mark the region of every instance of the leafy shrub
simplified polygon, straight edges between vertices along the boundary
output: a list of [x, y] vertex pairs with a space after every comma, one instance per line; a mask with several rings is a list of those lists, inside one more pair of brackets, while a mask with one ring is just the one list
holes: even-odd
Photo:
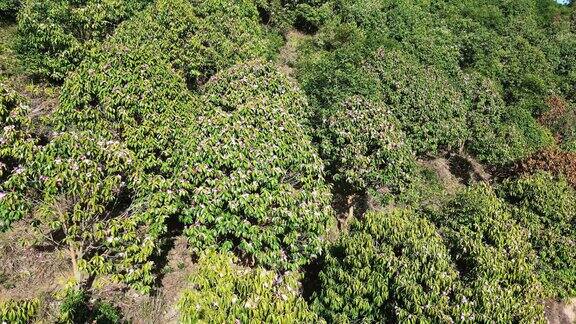
[[199, 49], [194, 45], [185, 49], [200, 52], [201, 56], [191, 51], [187, 54], [190, 60], [186, 68], [197, 74], [196, 79], [201, 82], [216, 73], [237, 63], [251, 59], [259, 58], [272, 59], [282, 42], [280, 36], [263, 28], [260, 24], [259, 12], [253, 1], [245, 0], [240, 1], [220, 0], [194, 0], [197, 15], [204, 18], [199, 23], [194, 37], [189, 43], [203, 44]]
[[304, 32], [313, 32], [317, 30], [325, 20], [328, 20], [328, 16], [331, 12], [331, 1], [323, 0], [254, 0], [260, 12], [261, 22], [278, 28], [282, 30], [286, 30], [293, 26]]
[[104, 44], [98, 56], [88, 58], [66, 81], [61, 92], [60, 105], [52, 117], [54, 126], [59, 130], [74, 129], [88, 130], [109, 139], [121, 141], [131, 149], [148, 170], [160, 170], [163, 162], [170, 154], [177, 132], [187, 117], [187, 102], [192, 101], [186, 88], [185, 80], [175, 72], [167, 61], [157, 55], [154, 47], [142, 47], [137, 51], [127, 50], [123, 44], [111, 41]]
[[397, 50], [379, 49], [371, 60], [369, 70], [377, 76], [384, 101], [400, 121], [402, 128], [410, 140], [417, 153], [437, 152], [440, 148], [455, 148], [462, 144], [467, 135], [466, 122], [467, 109], [461, 94], [441, 72], [431, 67], [425, 67], [418, 62], [418, 60]]
[[363, 220], [356, 220], [352, 225], [349, 236], [344, 236], [330, 248], [320, 274], [320, 288], [314, 298], [314, 305], [327, 320], [333, 322], [347, 322], [364, 321], [368, 322], [439, 321], [503, 322], [544, 321], [544, 313], [540, 301], [543, 295], [535, 264], [536, 260], [531, 244], [527, 241], [530, 233], [518, 224], [506, 204], [495, 195], [494, 191], [485, 185], [479, 185], [463, 191], [447, 205], [423, 215], [410, 210], [396, 210], [385, 212], [368, 212]]
[[327, 321], [340, 323], [365, 322], [441, 321], [446, 322], [459, 319], [453, 298], [456, 293], [458, 275], [445, 246], [434, 225], [410, 210], [398, 210], [391, 212], [368, 212], [362, 221], [354, 220], [348, 236], [342, 236], [338, 242], [330, 248], [319, 276], [320, 282], [320, 291], [314, 297], [314, 306]]
[[468, 123], [470, 131], [470, 137], [465, 146], [482, 161], [495, 165], [502, 165], [528, 156], [544, 146], [552, 144], [552, 139], [549, 133], [537, 124], [535, 119], [529, 114], [517, 107], [508, 107], [505, 103], [496, 84], [491, 80], [476, 74], [466, 74], [463, 79], [464, 90], [467, 95], [467, 99], [470, 105], [468, 116]]
[[268, 63], [262, 60], [255, 60], [234, 66], [226, 70], [226, 73], [221, 73], [214, 76], [203, 90], [203, 95], [212, 103], [221, 107], [233, 109], [250, 101], [255, 97], [266, 96], [268, 100], [281, 103], [287, 112], [299, 119], [303, 123], [307, 123], [311, 113], [305, 95], [300, 89], [297, 83], [279, 71], [277, 67], [272, 63]]
[[450, 203], [436, 220], [456, 265], [464, 288], [463, 292], [470, 304], [463, 308], [465, 314], [474, 321], [483, 322], [495, 321], [500, 322], [543, 321], [543, 310], [540, 300], [542, 293], [535, 267], [535, 255], [528, 240], [529, 232], [519, 225], [503, 203], [487, 185], [482, 184], [465, 190]]
[[39, 301], [34, 299], [35, 300], [14, 300], [0, 301], [0, 320], [4, 323], [8, 323], [23, 324], [32, 322], [36, 318], [38, 311], [39, 305]]
[[[150, 259], [158, 247], [157, 242], [165, 232], [165, 219], [178, 213], [178, 192], [172, 182], [180, 182], [181, 176], [173, 172], [181, 159], [186, 159], [194, 150], [176, 151], [176, 140], [185, 141], [187, 134], [183, 128], [199, 116], [193, 115], [204, 108], [187, 90], [187, 80], [181, 75], [189, 72], [195, 75], [209, 76], [213, 62], [217, 61], [217, 66], [226, 66], [229, 58], [219, 59], [221, 45], [233, 46], [234, 41], [244, 42], [247, 28], [255, 32], [262, 31], [249, 23], [254, 14], [246, 3], [222, 1], [208, 1], [195, 4], [185, 0], [157, 1], [143, 12], [124, 24], [97, 49], [92, 51], [76, 71], [72, 73], [63, 86], [59, 107], [52, 116], [52, 123], [56, 129], [72, 133], [77, 129], [95, 134], [93, 141], [115, 144], [110, 153], [114, 154], [116, 149], [126, 153], [122, 166], [91, 144], [80, 141], [86, 148], [75, 146], [73, 150], [86, 150], [97, 156], [96, 162], [104, 159], [103, 171], [83, 170], [78, 176], [84, 188], [97, 188], [111, 174], [112, 180], [118, 173], [125, 178], [109, 182], [110, 188], [104, 188], [88, 201], [92, 204], [81, 203], [75, 208], [92, 207], [83, 214], [87, 219], [82, 224], [97, 220], [103, 212], [113, 212], [114, 216], [97, 225], [90, 237], [99, 248], [94, 255], [79, 258], [79, 267], [89, 273], [112, 273], [117, 279], [134, 284], [138, 289], [147, 290], [152, 280], [152, 263]], [[226, 14], [236, 14], [238, 26], [227, 25]], [[55, 152], [59, 146], [68, 147], [69, 142], [51, 144]], [[254, 52], [235, 52], [234, 59]], [[262, 44], [255, 38], [255, 42], [246, 41], [256, 48]], [[245, 23], [246, 30], [230, 32]], [[67, 233], [68, 240], [75, 242], [74, 233]], [[214, 47], [210, 46], [209, 34], [214, 36]], [[117, 259], [119, 252], [122, 262], [108, 258], [111, 254]], [[90, 179], [81, 178], [86, 172], [94, 176]], [[142, 247], [137, 252], [132, 244], [138, 244]], [[220, 32], [226, 32], [229, 28], [230, 39]], [[62, 157], [49, 153], [52, 160]], [[49, 188], [39, 187], [38, 192], [44, 192]], [[199, 56], [201, 47], [208, 52]], [[87, 200], [89, 196], [80, 196], [80, 201]], [[71, 187], [67, 194], [75, 194]], [[138, 235], [145, 230], [146, 236]], [[83, 154], [79, 153], [73, 157], [77, 158]]]
[[20, 39], [18, 48], [24, 59], [24, 66], [28, 67], [30, 72], [56, 80], [63, 80], [67, 73], [72, 70], [80, 63], [88, 51], [104, 38], [112, 33], [117, 25], [144, 8], [151, 0], [115, 0], [106, 2], [90, 0], [77, 1], [43, 0], [30, 0], [24, 2], [18, 19]]
[[250, 322], [315, 323], [321, 322], [315, 313], [310, 311], [307, 304], [299, 294], [300, 289], [298, 273], [287, 273], [283, 275], [261, 269], [247, 269], [233, 264], [238, 261], [230, 254], [219, 254], [209, 251], [200, 258], [197, 268], [190, 278], [191, 288], [184, 291], [178, 305], [181, 315], [180, 320], [185, 323], [206, 322], [224, 322], [228, 323], [239, 322], [246, 323]]
[[[218, 68], [233, 64], [235, 60], [252, 55], [264, 46], [259, 33], [263, 31], [249, 18], [254, 15], [247, 4], [227, 1], [206, 1], [196, 5], [186, 0], [163, 0], [155, 3], [143, 13], [123, 25], [68, 78], [62, 90], [61, 105], [55, 114], [56, 128], [63, 129], [73, 126], [103, 134], [104, 136], [123, 141], [145, 162], [149, 170], [160, 170], [167, 167], [162, 163], [169, 156], [178, 132], [191, 116], [188, 107], [197, 105], [188, 93], [186, 84], [194, 81], [184, 79], [176, 69], [195, 80], [209, 77]], [[246, 24], [246, 30], [230, 31]], [[238, 49], [234, 44], [243, 44], [246, 48]], [[237, 14], [230, 18], [225, 14]], [[253, 37], [250, 41], [244, 37]]]
[[322, 124], [317, 127], [320, 154], [326, 163], [329, 174], [337, 183], [344, 184], [343, 188], [349, 188], [353, 191], [363, 191], [370, 187], [388, 186], [391, 191], [396, 192], [409, 181], [411, 171], [416, 166], [408, 144], [398, 122], [385, 105], [372, 102], [359, 96], [355, 96], [338, 103], [330, 110], [324, 110], [321, 118]]
[[[121, 143], [91, 136], [87, 133], [70, 133], [56, 134], [48, 144], [37, 151], [33, 158], [4, 183], [5, 188], [27, 203], [32, 218], [32, 224], [43, 239], [68, 252], [76, 278], [80, 284], [89, 276], [100, 274], [111, 274], [113, 278], [131, 284], [136, 288], [146, 291], [153, 280], [151, 258], [157, 251], [159, 239], [166, 229], [164, 223], [167, 214], [156, 206], [170, 203], [170, 198], [165, 192], [154, 193], [141, 178], [141, 170], [134, 155]], [[141, 183], [144, 187], [144, 194], [138, 190]], [[1, 200], [2, 208], [11, 209]], [[57, 235], [62, 232], [63, 238]]]
[[363, 69], [363, 63], [370, 51], [364, 40], [366, 36], [363, 31], [353, 25], [338, 25], [334, 27], [330, 25], [320, 30], [313, 43], [304, 43], [300, 48], [301, 53], [297, 62], [297, 77], [303, 89], [310, 99], [314, 114], [314, 119], [317, 124], [321, 122], [320, 114], [322, 110], [331, 109], [334, 102], [339, 102], [351, 96], [357, 95], [372, 99], [379, 94], [375, 79]]
[[[559, 32], [553, 40], [558, 49], [557, 51], [558, 61], [555, 67], [555, 73], [559, 78], [558, 85], [565, 97], [573, 101], [576, 101], [576, 59], [572, 53], [576, 52], [576, 26], [572, 32]], [[576, 18], [575, 21], [575, 27], [576, 25]], [[576, 17], [575, 13], [574, 17]]]
[[537, 173], [536, 175], [508, 181], [501, 186], [498, 191], [501, 196], [513, 206], [513, 215], [521, 225], [530, 231], [529, 239], [538, 256], [536, 265], [539, 272], [541, 280], [552, 296], [556, 298], [567, 298], [576, 294], [576, 246], [574, 241], [576, 237], [576, 193], [565, 180], [556, 180], [551, 175], [544, 173]]
[[122, 26], [117, 32], [110, 43], [121, 45], [128, 51], [136, 52], [143, 48], [152, 48], [154, 53], [171, 62], [174, 68], [183, 72], [189, 87], [194, 88], [206, 82], [210, 76], [241, 61], [256, 58], [272, 58], [281, 41], [280, 36], [266, 31], [259, 23], [258, 9], [251, 1], [211, 0], [162, 0], [156, 2], [140, 15]]
[[[308, 262], [321, 252], [321, 243], [332, 217], [330, 206], [331, 195], [323, 179], [323, 166], [297, 117], [291, 113], [293, 102], [282, 100], [282, 96], [274, 95], [276, 84], [266, 84], [267, 77], [261, 77], [251, 83], [228, 80], [227, 75], [231, 75], [239, 80], [250, 75], [257, 68], [252, 64], [232, 68], [232, 72], [224, 71], [206, 85], [205, 91], [208, 95], [201, 100], [209, 104], [196, 113], [196, 118], [183, 136], [177, 152], [174, 172], [177, 188], [183, 204], [182, 220], [188, 226], [185, 232], [194, 251], [199, 252], [209, 247], [218, 247], [222, 250], [234, 250], [247, 262], [283, 269], [293, 269]], [[225, 83], [237, 84], [236, 97], [224, 97], [224, 101], [210, 103], [212, 88], [219, 89], [220, 80]], [[246, 103], [236, 98], [250, 98]], [[259, 90], [257, 95], [253, 89], [256, 84]], [[294, 101], [304, 102], [302, 98]]]

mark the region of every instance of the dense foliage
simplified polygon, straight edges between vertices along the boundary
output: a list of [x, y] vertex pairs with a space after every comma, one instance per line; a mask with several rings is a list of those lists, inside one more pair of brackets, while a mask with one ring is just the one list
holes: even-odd
[[18, 10], [20, 5], [20, 0], [0, 0], [0, 18], [6, 19], [14, 17]]
[[388, 186], [392, 192], [396, 193], [410, 181], [410, 174], [415, 166], [411, 149], [399, 124], [390, 111], [387, 106], [367, 100], [360, 96], [355, 96], [344, 100], [328, 111], [323, 111], [320, 117], [322, 123], [317, 134], [319, 145], [319, 151], [327, 166], [329, 174], [335, 182], [353, 192], [360, 191], [384, 185]]
[[464, 191], [451, 202], [436, 220], [451, 252], [453, 258], [464, 286], [464, 293], [469, 301], [472, 318], [477, 321], [495, 321], [499, 322], [534, 321], [543, 319], [543, 309], [539, 302], [542, 294], [535, 270], [535, 257], [531, 245], [526, 239], [530, 232], [518, 224], [503, 202], [497, 197], [492, 189], [485, 185], [480, 185]]
[[37, 148], [38, 139], [33, 136], [31, 130], [32, 126], [32, 122], [29, 116], [29, 110], [22, 97], [4, 83], [0, 83], [0, 128], [0, 165], [0, 230], [5, 230], [10, 227], [11, 223], [22, 218], [25, 213], [26, 209], [25, 203], [15, 194], [9, 189], [10, 185], [6, 183], [11, 177], [23, 171], [22, 164], [33, 157]]
[[372, 212], [367, 213], [364, 220], [353, 222], [349, 235], [343, 237], [330, 249], [320, 274], [321, 289], [315, 299], [315, 305], [323, 316], [330, 322], [346, 323], [355, 322], [448, 321], [460, 318], [454, 303], [454, 297], [458, 275], [445, 246], [434, 225], [410, 211], [398, 210], [390, 213]]
[[538, 255], [536, 265], [543, 283], [553, 297], [567, 298], [576, 294], [576, 193], [565, 180], [557, 180], [548, 174], [540, 173], [530, 177], [524, 177], [515, 181], [508, 181], [499, 188], [499, 193], [504, 199], [513, 205], [512, 212], [514, 218], [531, 233], [528, 238]]
[[243, 323], [254, 322], [277, 323], [321, 323], [317, 315], [308, 309], [308, 305], [300, 295], [299, 275], [295, 273], [287, 273], [283, 275], [260, 269], [249, 269], [241, 267], [235, 264], [238, 260], [230, 254], [219, 254], [209, 251], [200, 258], [197, 267], [192, 274], [189, 280], [192, 288], [185, 290], [178, 304], [181, 314], [181, 322], [186, 323], [208, 322]]
[[46, 0], [28, 0], [23, 2], [23, 6], [19, 13], [18, 20], [20, 37], [19, 50], [23, 55], [24, 63], [30, 72], [36, 74], [57, 80], [63, 80], [67, 73], [80, 63], [88, 51], [100, 40], [111, 34], [117, 25], [145, 7], [151, 0], [133, 0], [95, 1], [91, 0], [75, 1]]
[[[209, 103], [196, 113], [196, 122], [187, 128], [177, 152], [173, 155], [178, 159], [174, 174], [183, 205], [182, 220], [188, 226], [185, 232], [194, 251], [198, 252], [208, 247], [219, 247], [223, 250], [236, 250], [244, 261], [282, 269], [295, 269], [321, 253], [321, 244], [331, 222], [330, 192], [323, 179], [323, 166], [301, 124], [296, 113], [306, 109], [306, 103], [299, 93], [290, 87], [290, 83], [266, 82], [269, 73], [252, 75], [259, 81], [252, 83], [248, 76], [254, 71], [271, 71], [271, 67], [259, 67], [262, 62], [256, 61], [226, 70], [215, 76], [205, 87], [205, 94], [201, 101]], [[223, 86], [235, 83], [235, 96], [225, 95], [215, 99], [212, 94]], [[256, 90], [252, 84], [260, 85]]]
[[516, 223], [511, 213], [506, 210], [506, 205], [496, 197], [495, 193], [485, 186], [480, 186], [461, 193], [438, 215], [432, 217], [437, 227], [425, 216], [409, 210], [400, 210], [389, 212], [368, 212], [362, 221], [353, 222], [349, 235], [343, 237], [331, 247], [319, 275], [321, 287], [315, 298], [315, 305], [322, 315], [332, 322], [378, 321], [459, 321], [500, 322], [543, 321], [543, 309], [539, 304], [542, 293], [534, 265], [534, 254], [530, 244], [526, 239], [528, 231]]
[[[15, 236], [27, 246], [5, 251], [67, 256], [74, 278], [49, 306], [59, 322], [123, 322], [122, 312], [93, 293], [112, 282], [146, 294], [156, 291], [153, 307], [174, 307], [162, 304], [163, 288], [182, 286], [178, 317], [186, 322], [543, 322], [543, 303], [575, 297], [576, 281], [576, 8], [545, 0], [409, 1], [405, 0], [0, 0], [0, 240]], [[31, 322], [39, 313], [38, 291], [30, 291], [27, 301], [0, 301], [0, 322]], [[170, 275], [173, 258], [187, 255], [177, 266], [194, 263], [189, 281], [161, 287], [180, 275]], [[13, 268], [27, 263], [26, 256], [6, 256]], [[20, 293], [27, 291], [11, 282], [0, 287]]]
[[[544, 41], [550, 33], [562, 40], [573, 38], [561, 22], [565, 19], [554, 5], [541, 9], [528, 2], [517, 1], [515, 11], [509, 11], [499, 3], [476, 4], [452, 2], [428, 5], [412, 3], [408, 1], [334, 1], [333, 14], [311, 41], [304, 44], [298, 67], [298, 77], [311, 100], [315, 112], [333, 111], [333, 102], [354, 95], [360, 95], [388, 105], [401, 124], [414, 149], [419, 155], [433, 154], [441, 150], [471, 149], [482, 161], [494, 164], [503, 164], [528, 155], [552, 143], [551, 135], [537, 123], [536, 118], [547, 109], [545, 98], [553, 91], [566, 92], [565, 79], [571, 72], [571, 58], [564, 59], [572, 45], [569, 41], [558, 41], [558, 45]], [[549, 26], [541, 21], [540, 14], [556, 18], [560, 27], [549, 30]]]

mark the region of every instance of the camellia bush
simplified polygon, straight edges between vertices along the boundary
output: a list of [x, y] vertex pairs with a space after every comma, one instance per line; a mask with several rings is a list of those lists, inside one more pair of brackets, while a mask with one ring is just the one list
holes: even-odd
[[369, 188], [375, 188], [381, 186], [387, 186], [392, 192], [396, 193], [410, 181], [410, 173], [415, 167], [415, 162], [409, 145], [399, 123], [392, 114], [388, 107], [381, 103], [375, 103], [360, 96], [355, 96], [338, 103], [331, 109], [322, 110], [324, 114], [319, 117], [322, 123], [317, 129], [318, 145], [321, 156], [327, 165], [327, 169], [332, 179], [347, 191], [356, 192], [362, 192]]
[[40, 305], [39, 301], [35, 299], [29, 300], [14, 300], [11, 299], [7, 300], [0, 300], [0, 320], [4, 323], [10, 323], [23, 324], [32, 322], [36, 319], [37, 315]]
[[[223, 1], [209, 1], [197, 6], [186, 0], [162, 0], [154, 3], [146, 11], [119, 27], [116, 33], [88, 57], [78, 69], [67, 78], [62, 90], [60, 108], [54, 113], [55, 127], [62, 130], [72, 126], [93, 131], [109, 138], [125, 142], [146, 165], [151, 172], [158, 173], [171, 168], [163, 162], [172, 154], [173, 144], [179, 132], [193, 115], [189, 108], [198, 105], [186, 87], [208, 77], [217, 70], [245, 57], [259, 57], [259, 49], [264, 48], [261, 31], [246, 15], [252, 14], [248, 4]], [[248, 23], [251, 33], [225, 35], [224, 23], [228, 22], [227, 14], [236, 13], [238, 21], [234, 20], [240, 27]], [[235, 44], [248, 47], [244, 50], [238, 51]], [[252, 35], [253, 39], [245, 39], [246, 35]], [[211, 46], [210, 37], [215, 37]], [[222, 19], [215, 19], [219, 15], [223, 15]], [[249, 46], [254, 46], [254, 50], [248, 50]], [[209, 15], [211, 20], [204, 21]], [[244, 9], [249, 12], [242, 15]], [[226, 26], [231, 30], [235, 26]]]
[[187, 108], [192, 99], [187, 90], [184, 78], [174, 71], [170, 63], [156, 54], [158, 49], [153, 46], [144, 46], [128, 51], [123, 43], [117, 43], [113, 40], [103, 45], [98, 55], [87, 59], [66, 81], [61, 91], [60, 105], [51, 117], [55, 128], [62, 131], [76, 128], [89, 131], [109, 139], [124, 142], [128, 148], [134, 151], [138, 159], [145, 165], [146, 169], [157, 173], [161, 171], [164, 162], [169, 156], [178, 131], [188, 117]]
[[[226, 73], [221, 73], [216, 75], [212, 78], [207, 86], [202, 89], [204, 97], [208, 98], [210, 102], [219, 106], [233, 108], [242, 105], [259, 96], [266, 96], [268, 100], [280, 103], [286, 111], [298, 119], [303, 124], [308, 124], [311, 113], [305, 94], [300, 89], [297, 83], [278, 70], [275, 64], [261, 60], [253, 60], [232, 67], [226, 70]], [[236, 91], [239, 89], [243, 91]]]
[[421, 154], [438, 152], [439, 149], [448, 148], [457, 148], [463, 144], [467, 134], [466, 120], [467, 110], [462, 94], [454, 87], [446, 76], [432, 67], [427, 67], [420, 64], [416, 58], [397, 50], [390, 50], [382, 48], [376, 52], [368, 69], [377, 75], [384, 102], [388, 104], [394, 115], [399, 119], [402, 129], [410, 140], [415, 151]]
[[[290, 112], [294, 108], [291, 101], [282, 100], [282, 96], [275, 95], [277, 84], [267, 84], [267, 77], [263, 76], [249, 83], [232, 81], [226, 77], [231, 75], [239, 81], [249, 76], [256, 67], [254, 63], [235, 67], [216, 76], [204, 88], [206, 95], [201, 98], [208, 104], [197, 112], [195, 120], [182, 137], [175, 159], [174, 179], [183, 203], [181, 220], [187, 225], [185, 233], [194, 252], [198, 253], [207, 248], [214, 247], [226, 251], [235, 251], [244, 262], [279, 269], [295, 269], [320, 255], [322, 243], [332, 220], [330, 191], [323, 178], [323, 165], [297, 117]], [[212, 87], [220, 88], [220, 82], [238, 84], [236, 97], [224, 97], [222, 101], [211, 102]], [[256, 95], [255, 86], [260, 90]]]
[[531, 245], [527, 239], [531, 233], [518, 223], [503, 201], [499, 199], [491, 188], [483, 183], [465, 190], [452, 201], [435, 221], [438, 225], [458, 270], [463, 286], [463, 293], [470, 304], [464, 309], [467, 319], [481, 322], [490, 321], [505, 322], [526, 321], [543, 321], [543, 307], [540, 303], [543, 293], [535, 267], [536, 257]]
[[526, 176], [519, 179], [506, 181], [498, 190], [498, 194], [506, 201], [512, 205], [512, 213], [515, 219], [530, 232], [529, 239], [538, 256], [536, 264], [541, 279], [551, 297], [558, 298], [568, 298], [576, 293], [576, 226], [576, 191], [562, 178], [556, 179], [548, 173], [538, 173], [532, 176]]
[[116, 26], [147, 6], [152, 0], [122, 0], [104, 1], [84, 0], [80, 1], [40, 0], [26, 0], [23, 4], [18, 16], [19, 42], [18, 47], [25, 65], [31, 73], [60, 81], [64, 79], [67, 73], [75, 68], [82, 60], [88, 51], [113, 32]]
[[319, 275], [320, 289], [314, 297], [314, 307], [328, 322], [341, 323], [368, 322], [418, 322], [422, 321], [443, 322], [456, 321], [460, 319], [454, 298], [457, 293], [458, 274], [441, 237], [433, 224], [409, 210], [399, 210], [391, 212], [368, 212], [363, 219], [352, 222], [349, 235], [343, 236], [329, 250]]
[[311, 311], [305, 301], [300, 295], [301, 290], [298, 273], [286, 273], [282, 275], [259, 268], [253, 269], [241, 267], [234, 263], [238, 261], [231, 253], [220, 254], [209, 251], [201, 256], [196, 268], [190, 277], [190, 288], [184, 291], [178, 305], [180, 312], [180, 320], [184, 323], [209, 322], [244, 323], [253, 322], [312, 323], [322, 323], [318, 315]]
[[367, 213], [364, 219], [354, 221], [348, 236], [344, 236], [329, 249], [319, 275], [320, 286], [312, 301], [319, 313], [331, 322], [387, 322], [419, 321], [430, 322], [519, 322], [524, 321], [539, 322], [544, 320], [544, 311], [540, 301], [545, 295], [537, 272], [536, 255], [529, 241], [530, 231], [519, 224], [505, 202], [498, 198], [492, 189], [483, 184], [465, 190], [440, 210], [422, 213], [406, 210]]
[[465, 147], [481, 161], [494, 165], [501, 165], [513, 162], [519, 159], [524, 158], [544, 147], [552, 145], [554, 141], [550, 132], [543, 127], [527, 112], [518, 107], [507, 106], [496, 83], [491, 80], [476, 73], [463, 75], [463, 85], [469, 107], [467, 124], [469, 124], [470, 134]]

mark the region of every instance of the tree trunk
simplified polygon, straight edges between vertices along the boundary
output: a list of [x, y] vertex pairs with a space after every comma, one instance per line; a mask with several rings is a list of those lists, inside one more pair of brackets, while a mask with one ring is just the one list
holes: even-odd
[[348, 223], [353, 219], [354, 215], [354, 195], [350, 195], [348, 198], [348, 205], [349, 207], [347, 219], [347, 223]]
[[84, 276], [82, 272], [79, 268], [78, 266], [78, 262], [79, 254], [74, 248], [70, 247], [69, 249], [72, 266], [72, 268], [73, 274], [77, 284], [80, 286], [83, 285], [84, 281]]

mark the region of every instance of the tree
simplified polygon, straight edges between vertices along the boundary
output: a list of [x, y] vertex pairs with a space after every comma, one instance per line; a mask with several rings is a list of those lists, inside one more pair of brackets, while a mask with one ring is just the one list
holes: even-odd
[[[48, 144], [37, 151], [33, 157], [2, 185], [25, 202], [30, 219], [30, 225], [37, 231], [39, 242], [46, 242], [67, 252], [77, 284], [81, 286], [89, 282], [95, 275], [110, 274], [114, 279], [128, 283], [141, 290], [147, 291], [154, 278], [152, 274], [153, 266], [152, 256], [157, 253], [162, 235], [166, 232], [165, 220], [167, 213], [161, 207], [171, 199], [164, 191], [148, 194], [151, 190], [142, 178], [142, 170], [134, 154], [121, 143], [94, 136], [87, 132], [68, 132], [55, 135]], [[0, 200], [1, 208], [15, 207]], [[139, 184], [143, 184], [144, 192], [139, 191]]]

